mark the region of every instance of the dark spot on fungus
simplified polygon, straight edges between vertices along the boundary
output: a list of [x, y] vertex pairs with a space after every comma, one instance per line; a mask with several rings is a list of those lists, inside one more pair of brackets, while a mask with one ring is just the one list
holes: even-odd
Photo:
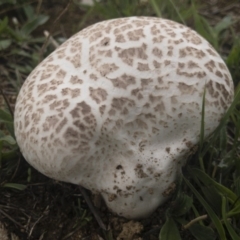
[[122, 169], [124, 168], [120, 165], [119, 165], [115, 168], [118, 170]]

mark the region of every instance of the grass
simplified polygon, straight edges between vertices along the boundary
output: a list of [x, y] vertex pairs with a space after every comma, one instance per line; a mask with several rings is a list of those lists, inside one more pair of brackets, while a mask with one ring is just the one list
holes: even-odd
[[[68, 225], [66, 230], [59, 239], [70, 239], [79, 228], [89, 231], [95, 231], [93, 221], [90, 213], [75, 188], [66, 184], [60, 184], [46, 178], [35, 172], [21, 157], [14, 137], [12, 110], [14, 106], [15, 97], [23, 81], [40, 60], [54, 50], [53, 44], [56, 40], [59, 44], [67, 38], [65, 29], [53, 31], [66, 16], [74, 16], [71, 25], [72, 33], [96, 21], [124, 16], [141, 15], [157, 16], [171, 19], [190, 26], [209, 41], [221, 55], [227, 64], [232, 75], [235, 86], [235, 100], [216, 130], [208, 139], [203, 140], [204, 134], [201, 130], [201, 137], [197, 153], [188, 160], [188, 165], [184, 169], [175, 193], [170, 203], [160, 211], [164, 216], [157, 216], [158, 222], [149, 226], [145, 225], [141, 238], [148, 239], [148, 232], [155, 231], [154, 238], [163, 240], [194, 239], [200, 240], [229, 239], [238, 240], [240, 235], [240, 84], [240, 33], [237, 29], [239, 18], [231, 13], [223, 16], [219, 13], [215, 18], [202, 13], [211, 6], [206, 6], [200, 1], [180, 1], [154, 0], [145, 1], [133, 0], [107, 0], [103, 3], [95, 2], [93, 7], [79, 5], [76, 0], [67, 5], [65, 1], [60, 1], [61, 8], [56, 18], [52, 19], [45, 10], [47, 3], [41, 1], [29, 2], [23, 1], [5, 0], [0, 3], [0, 47], [1, 51], [0, 62], [1, 76], [0, 84], [1, 94], [5, 100], [0, 110], [0, 208], [1, 214], [0, 221], [8, 223], [12, 231], [19, 234], [23, 229], [29, 240], [47, 236], [48, 229], [42, 220], [50, 217], [56, 226], [61, 223], [62, 219], [67, 219]], [[31, 198], [36, 207], [31, 213], [31, 217], [26, 217], [27, 212], [23, 209], [18, 209], [18, 202], [29, 203]], [[96, 231], [100, 235], [107, 239], [114, 239], [114, 227], [107, 232]], [[42, 30], [48, 27], [47, 23], [52, 23], [48, 29], [51, 35], [47, 40], [42, 34]], [[19, 210], [18, 215], [9, 216], [9, 206]], [[54, 207], [56, 205], [67, 209], [60, 213]], [[81, 17], [75, 12], [77, 7], [83, 13]], [[43, 195], [45, 199], [39, 200], [40, 191], [44, 191]], [[42, 230], [41, 234], [36, 231], [36, 225]], [[204, 130], [204, 115], [201, 124]], [[26, 226], [26, 221], [30, 221], [30, 226]], [[157, 234], [154, 229], [157, 224]], [[8, 207], [6, 201], [10, 201]]]

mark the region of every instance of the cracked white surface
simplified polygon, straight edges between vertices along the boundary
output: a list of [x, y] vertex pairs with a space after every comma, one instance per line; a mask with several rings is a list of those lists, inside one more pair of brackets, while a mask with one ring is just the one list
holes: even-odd
[[37, 66], [24, 83], [18, 97], [15, 112], [15, 130], [17, 141], [24, 156], [31, 165], [44, 174], [52, 178], [81, 185], [91, 191], [101, 193], [110, 209], [120, 215], [130, 218], [146, 217], [167, 199], [177, 175], [189, 154], [198, 142], [200, 132], [202, 97], [206, 87], [205, 112], [205, 135], [208, 136], [218, 125], [221, 118], [233, 100], [233, 83], [229, 72], [224, 62], [211, 45], [194, 31], [182, 25], [168, 20], [148, 17], [130, 17], [101, 22], [91, 26], [74, 35]]

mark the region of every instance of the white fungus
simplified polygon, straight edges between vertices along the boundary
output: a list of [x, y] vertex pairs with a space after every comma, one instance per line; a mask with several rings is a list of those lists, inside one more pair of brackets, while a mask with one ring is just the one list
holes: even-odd
[[232, 102], [234, 92], [232, 79], [226, 65], [211, 45], [194, 31], [182, 25], [169, 20], [151, 17], [128, 17], [100, 22], [84, 29], [70, 38], [35, 68], [21, 88], [15, 108], [15, 132], [17, 141], [24, 157], [37, 170], [51, 178], [80, 185], [94, 192], [102, 195], [109, 209], [121, 216], [128, 218], [143, 218], [150, 214], [169, 197], [169, 190], [173, 187], [177, 176], [185, 162], [187, 156], [199, 141], [203, 96], [205, 88], [205, 138], [218, 126], [220, 120]]

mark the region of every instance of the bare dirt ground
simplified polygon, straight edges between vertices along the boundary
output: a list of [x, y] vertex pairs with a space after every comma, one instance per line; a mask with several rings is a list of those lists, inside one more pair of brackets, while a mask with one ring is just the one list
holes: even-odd
[[[152, 240], [157, 240], [160, 230], [165, 218], [165, 209], [174, 203], [170, 201], [165, 205], [160, 207], [151, 217], [140, 221], [133, 221], [118, 217], [113, 214], [101, 202], [99, 210], [101, 218], [110, 231], [103, 231], [99, 226], [89, 210], [86, 203], [80, 193], [78, 186], [54, 181], [42, 175], [30, 167], [19, 154], [19, 159], [17, 169], [11, 177], [5, 178], [5, 175], [0, 176], [0, 182], [8, 181], [21, 183], [27, 185], [26, 189], [22, 191], [6, 188], [0, 188], [0, 240], [39, 240], [43, 239], [50, 240], [75, 240], [79, 239], [88, 240], [114, 239], [121, 240], [141, 239]], [[66, 6], [66, 2], [62, 1], [57, 2], [49, 0], [44, 2], [43, 7], [45, 13], [51, 17], [47, 24], [37, 31], [42, 31], [45, 29], [51, 30], [53, 35], [62, 34], [68, 38], [74, 32], [73, 23], [74, 21], [78, 22], [84, 12], [72, 6], [68, 8], [57, 24], [54, 21]], [[240, 11], [240, 3], [235, 1], [216, 1], [206, 1], [206, 7], [201, 9], [201, 13], [207, 17], [213, 25], [229, 13], [238, 16]], [[11, 87], [7, 81], [3, 85], [6, 92], [6, 96], [9, 100], [12, 106], [14, 106], [15, 96]], [[193, 239], [188, 232], [183, 230], [181, 234], [184, 240], [189, 240]], [[235, 25], [236, 32], [240, 32], [240, 22]], [[92, 19], [87, 25], [99, 20], [97, 19]]]

